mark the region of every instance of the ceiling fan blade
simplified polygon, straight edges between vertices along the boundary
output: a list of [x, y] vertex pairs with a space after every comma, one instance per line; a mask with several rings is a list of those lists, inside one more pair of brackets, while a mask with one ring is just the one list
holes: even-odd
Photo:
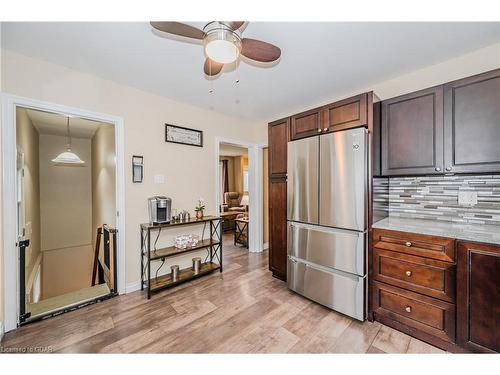
[[232, 30], [235, 31], [242, 27], [245, 22], [246, 21], [219, 21], [228, 27]]
[[246, 38], [242, 38], [242, 45], [241, 54], [249, 59], [261, 62], [270, 62], [278, 60], [281, 54], [281, 49], [269, 43], [258, 40]]
[[197, 28], [183, 23], [175, 22], [157, 21], [159, 22], [150, 22], [151, 26], [156, 29], [164, 32], [185, 37], [196, 39], [203, 39], [205, 34], [203, 31]]
[[214, 76], [220, 73], [224, 65], [224, 64], [216, 62], [212, 60], [207, 57], [205, 60], [204, 67], [204, 71], [206, 75], [210, 76]]

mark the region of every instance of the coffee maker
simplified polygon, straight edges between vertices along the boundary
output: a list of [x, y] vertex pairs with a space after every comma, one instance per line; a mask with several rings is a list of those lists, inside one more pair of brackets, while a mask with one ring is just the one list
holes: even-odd
[[171, 199], [167, 197], [163, 196], [155, 196], [148, 199], [148, 203], [149, 219], [150, 223], [155, 224], [159, 224], [170, 223], [171, 219]]

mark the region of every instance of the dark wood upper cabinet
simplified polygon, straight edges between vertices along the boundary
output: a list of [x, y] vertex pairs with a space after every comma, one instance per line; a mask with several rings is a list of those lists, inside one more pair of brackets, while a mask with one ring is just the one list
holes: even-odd
[[463, 242], [459, 242], [457, 249], [457, 343], [468, 350], [478, 352], [500, 352], [500, 246], [495, 246]]
[[323, 132], [343, 130], [366, 125], [367, 123], [367, 93], [356, 96], [333, 103], [324, 107], [324, 123], [322, 124]]
[[286, 204], [287, 184], [286, 179], [282, 178], [270, 179], [269, 186], [269, 225], [270, 229], [269, 236], [269, 268], [275, 277], [286, 280], [287, 270], [287, 230], [286, 221], [287, 209]]
[[270, 123], [268, 127], [269, 164], [269, 176], [272, 177], [282, 176], [282, 177], [286, 176], [287, 170], [287, 152], [288, 130], [290, 122], [290, 118], [287, 118]]
[[382, 175], [381, 166], [381, 102], [373, 103], [373, 124], [372, 145], [373, 149], [372, 158], [373, 156], [372, 165], [373, 177], [379, 177]]
[[445, 171], [455, 173], [487, 173], [500, 172], [500, 69], [446, 84], [444, 88], [445, 153]]
[[321, 108], [316, 108], [308, 111], [297, 114], [291, 117], [290, 136], [291, 140], [295, 140], [319, 134], [322, 130], [322, 122], [323, 124], [322, 116], [324, 116], [324, 113]]
[[409, 175], [442, 173], [443, 169], [443, 86], [438, 86], [383, 101], [382, 106], [382, 174], [387, 176], [394, 175]]

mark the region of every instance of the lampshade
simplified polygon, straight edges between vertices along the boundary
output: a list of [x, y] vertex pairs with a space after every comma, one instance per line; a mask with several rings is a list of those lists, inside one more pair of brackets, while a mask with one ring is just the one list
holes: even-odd
[[240, 202], [240, 205], [247, 206], [249, 205], [249, 198], [248, 194], [244, 194]]
[[68, 165], [72, 166], [74, 165], [78, 165], [82, 166], [84, 163], [77, 155], [69, 150], [59, 154], [56, 158], [52, 159], [52, 163], [53, 162], [59, 165]]
[[71, 138], [69, 120], [69, 115], [67, 121], [67, 150], [59, 154], [56, 158], [52, 159], [53, 163], [58, 166], [84, 166], [84, 161], [79, 158], [76, 154], [71, 151]]
[[211, 60], [225, 64], [233, 62], [237, 59], [240, 53], [241, 43], [238, 37], [232, 32], [222, 29], [217, 29], [208, 33], [204, 40], [206, 54]]

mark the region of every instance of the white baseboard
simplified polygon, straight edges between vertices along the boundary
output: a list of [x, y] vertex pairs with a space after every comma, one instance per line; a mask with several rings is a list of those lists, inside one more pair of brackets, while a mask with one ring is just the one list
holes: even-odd
[[269, 242], [267, 242], [263, 244], [263, 248], [264, 250], [269, 249]]
[[0, 342], [2, 341], [4, 334], [4, 329], [3, 322], [0, 321]]
[[136, 282], [129, 283], [126, 285], [125, 292], [126, 294], [134, 292], [138, 290], [140, 290], [141, 286], [141, 282], [140, 281], [136, 281]]

